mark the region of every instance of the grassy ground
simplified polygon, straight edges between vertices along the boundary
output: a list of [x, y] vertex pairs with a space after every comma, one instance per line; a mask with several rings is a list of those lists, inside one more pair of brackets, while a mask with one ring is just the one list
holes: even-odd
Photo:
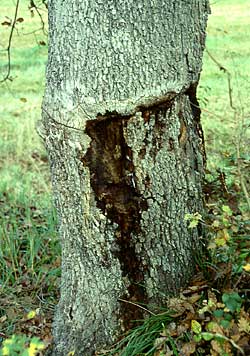
[[[203, 109], [202, 118], [203, 127], [205, 132], [208, 157], [208, 169], [221, 169], [227, 173], [229, 182], [232, 180], [231, 173], [235, 174], [235, 167], [233, 164], [237, 155], [237, 144], [240, 143], [240, 156], [245, 159], [249, 160], [250, 156], [249, 148], [250, 140], [250, 131], [249, 127], [250, 121], [250, 109], [248, 104], [250, 87], [250, 74], [247, 68], [250, 68], [250, 49], [249, 45], [250, 31], [249, 23], [250, 9], [250, 2], [243, 0], [238, 1], [232, 0], [223, 0], [219, 1], [211, 1], [212, 5], [212, 13], [209, 20], [208, 27], [208, 33], [206, 46], [209, 52], [228, 72], [219, 69], [218, 65], [210, 58], [206, 51], [204, 55], [204, 61], [199, 90], [200, 103]], [[232, 92], [231, 97], [232, 103], [230, 104], [228, 81], [228, 74], [230, 74]]]
[[[57, 293], [60, 248], [57, 240], [55, 215], [53, 210], [47, 156], [35, 129], [35, 125], [41, 114], [41, 102], [43, 93], [47, 52], [46, 46], [40, 46], [39, 41], [47, 39], [41, 31], [32, 32], [40, 27], [38, 16], [31, 17], [27, 9], [28, 1], [21, 1], [18, 17], [25, 19], [16, 26], [18, 31], [14, 31], [11, 49], [11, 76], [13, 80], [0, 85], [0, 212], [0, 332], [8, 335], [22, 327], [19, 322], [28, 311], [45, 306], [44, 299], [47, 301]], [[7, 45], [10, 28], [4, 24], [0, 28], [1, 35], [0, 46], [0, 70], [1, 80], [7, 69], [7, 59], [6, 54], [3, 50]], [[14, 3], [4, 0], [0, 2], [1, 23], [8, 19], [4, 15], [13, 18], [15, 8]]]
[[[18, 17], [25, 19], [17, 25], [18, 31], [14, 31], [11, 53], [11, 76], [14, 80], [0, 84], [0, 240], [0, 335], [8, 335], [18, 331], [49, 338], [49, 328], [53, 306], [56, 301], [60, 272], [60, 247], [57, 240], [55, 215], [53, 211], [47, 157], [41, 142], [35, 130], [35, 124], [42, 114], [40, 109], [44, 86], [47, 47], [41, 44], [46, 38], [42, 31], [33, 31], [41, 28], [37, 13], [33, 18], [27, 10], [28, 1], [21, 1]], [[249, 187], [248, 175], [250, 163], [250, 112], [248, 100], [250, 89], [250, 49], [249, 45], [250, 31], [249, 23], [250, 11], [250, 4], [248, 0], [212, 0], [212, 14], [209, 19], [207, 43], [207, 49], [215, 61], [205, 52], [203, 69], [198, 93], [202, 109], [202, 121], [205, 132], [208, 160], [208, 180], [213, 181], [226, 178], [225, 189], [240, 197], [240, 207], [242, 211], [247, 212], [247, 196], [246, 191]], [[0, 76], [4, 76], [7, 69], [6, 53], [2, 50], [6, 48], [10, 27], [2, 25], [0, 29]], [[0, 0], [1, 23], [5, 20], [4, 15], [13, 18], [14, 4], [8, 0]], [[26, 319], [26, 314], [32, 310], [37, 311], [31, 321]], [[221, 70], [215, 60], [227, 70]], [[230, 74], [230, 89], [227, 81]]]

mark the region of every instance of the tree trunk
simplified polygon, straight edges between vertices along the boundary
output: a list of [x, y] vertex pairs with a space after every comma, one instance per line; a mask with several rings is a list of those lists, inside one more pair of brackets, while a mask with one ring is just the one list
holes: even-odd
[[39, 131], [45, 142], [49, 154], [55, 200], [59, 218], [59, 229], [62, 245], [62, 272], [61, 295], [54, 322], [55, 356], [64, 356], [73, 349], [76, 355], [88, 356], [114, 342], [121, 331], [128, 328], [131, 320], [140, 317], [140, 309], [123, 300], [160, 305], [165, 302], [167, 295], [175, 293], [187, 282], [194, 270], [194, 254], [200, 247], [201, 232], [199, 228], [189, 229], [184, 218], [187, 213], [201, 212], [203, 207], [202, 192], [203, 166], [204, 161], [202, 132], [199, 121], [200, 113], [196, 96], [196, 89], [201, 69], [202, 53], [204, 47], [206, 22], [209, 9], [207, 0], [149, 0], [145, 1], [119, 0], [76, 0], [72, 1], [50, 0], [49, 5], [49, 52], [46, 89], [43, 105], [43, 117]]

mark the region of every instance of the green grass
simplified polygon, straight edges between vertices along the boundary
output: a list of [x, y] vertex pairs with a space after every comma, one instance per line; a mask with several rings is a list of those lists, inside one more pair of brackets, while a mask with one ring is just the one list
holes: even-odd
[[[40, 27], [37, 15], [32, 19], [27, 9], [29, 1], [20, 1], [20, 8], [18, 17], [24, 17], [24, 22], [18, 24], [18, 32], [14, 32], [11, 54], [11, 76], [14, 80], [0, 84], [0, 221], [0, 305], [0, 318], [6, 316], [6, 310], [18, 308], [15, 316], [9, 317], [1, 325], [1, 332], [9, 334], [21, 329], [18, 322], [30, 308], [39, 307], [41, 303], [37, 298], [43, 299], [48, 290], [51, 294], [45, 298], [50, 299], [57, 295], [60, 272], [59, 265], [60, 248], [56, 231], [56, 219], [52, 201], [47, 155], [41, 141], [36, 132], [35, 125], [41, 114], [41, 104], [44, 87], [45, 75], [45, 68], [47, 57], [47, 48], [38, 44], [39, 40], [47, 40], [41, 31], [30, 35], [22, 35]], [[7, 67], [6, 54], [3, 50], [6, 46], [10, 28], [1, 25], [0, 56], [0, 71], [1, 79], [5, 75]], [[12, 18], [14, 14], [14, 3], [4, 0], [0, 3], [1, 17], [5, 15]]]
[[[119, 354], [119, 356], [136, 356], [141, 355], [150, 356], [154, 356], [157, 349], [163, 342], [160, 338], [162, 333], [164, 333], [165, 327], [173, 321], [173, 319], [171, 316], [171, 312], [167, 311], [160, 314], [152, 315], [144, 320], [140, 325], [130, 330], [128, 334], [115, 346], [113, 350], [109, 352], [109, 356]], [[164, 343], [171, 343], [171, 338], [169, 334], [164, 340]], [[158, 344], [155, 342], [158, 338]], [[172, 355], [178, 355], [176, 352]], [[174, 346], [174, 344], [171, 345]]]
[[[44, 296], [45, 290], [49, 290], [54, 304], [60, 274], [59, 263], [60, 247], [57, 239], [55, 214], [53, 208], [47, 156], [42, 143], [35, 130], [35, 126], [41, 115], [41, 104], [44, 88], [47, 47], [39, 44], [41, 40], [46, 42], [46, 38], [41, 31], [34, 34], [32, 31], [40, 27], [38, 15], [31, 17], [27, 9], [29, 1], [20, 1], [19, 17], [24, 17], [24, 22], [18, 24], [18, 32], [14, 32], [11, 54], [11, 76], [13, 80], [0, 85], [0, 259], [0, 300], [2, 305], [0, 309], [0, 318], [19, 300], [24, 309], [19, 308], [19, 313], [16, 317], [8, 317], [1, 331], [10, 334], [18, 329], [19, 314], [38, 304], [34, 298]], [[241, 188], [240, 174], [244, 178], [246, 185], [250, 164], [250, 110], [249, 103], [250, 81], [250, 49], [249, 45], [250, 31], [249, 23], [250, 11], [250, 0], [212, 0], [212, 14], [209, 19], [206, 47], [217, 61], [230, 72], [231, 77], [233, 108], [230, 106], [227, 75], [211, 59], [205, 51], [204, 62], [198, 93], [202, 109], [202, 122], [205, 133], [208, 162], [211, 181], [215, 178], [218, 170], [225, 172], [227, 184]], [[1, 78], [5, 75], [7, 66], [6, 53], [2, 50], [6, 47], [10, 29], [5, 26], [0, 26], [0, 74]], [[12, 18], [14, 14], [14, 3], [8, 0], [0, 0], [1, 19], [5, 16]], [[134, 336], [138, 347], [145, 345], [147, 338], [141, 337], [140, 330]], [[121, 355], [138, 355], [130, 349]], [[34, 299], [30, 303], [30, 295]], [[149, 337], [149, 343], [154, 344]], [[241, 198], [244, 202], [244, 193]]]
[[199, 95], [201, 107], [205, 109], [202, 114], [202, 122], [205, 133], [208, 158], [208, 167], [213, 170], [216, 166], [229, 172], [233, 170], [233, 167], [228, 167], [228, 161], [223, 158], [234, 155], [236, 151], [235, 143], [242, 137], [241, 152], [242, 155], [249, 154], [250, 134], [249, 123], [250, 125], [250, 111], [248, 101], [250, 86], [250, 74], [247, 68], [250, 68], [250, 49], [249, 45], [250, 31], [249, 23], [250, 9], [250, 3], [244, 0], [238, 1], [221, 0], [212, 2], [212, 14], [209, 19], [206, 47], [215, 59], [231, 73], [232, 98], [234, 109], [230, 106], [228, 87], [227, 74], [219, 70], [218, 66], [213, 62], [205, 51], [203, 69], [200, 82]]

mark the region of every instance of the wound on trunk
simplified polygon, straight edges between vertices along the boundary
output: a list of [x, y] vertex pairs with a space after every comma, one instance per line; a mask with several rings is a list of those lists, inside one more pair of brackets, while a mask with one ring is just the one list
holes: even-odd
[[[136, 187], [136, 178], [134, 172], [133, 155], [131, 150], [127, 144], [124, 137], [124, 130], [130, 117], [129, 117], [110, 114], [106, 116], [98, 116], [96, 120], [89, 120], [86, 125], [86, 132], [92, 139], [89, 149], [82, 159], [83, 164], [89, 168], [90, 172], [90, 182], [95, 195], [97, 206], [109, 219], [118, 225], [116, 233], [117, 242], [119, 249], [116, 255], [120, 262], [122, 270], [123, 276], [129, 279], [130, 283], [128, 290], [130, 300], [142, 302], [146, 302], [146, 296], [144, 295], [143, 280], [143, 275], [139, 258], [135, 251], [135, 247], [131, 238], [131, 233], [140, 234], [140, 222], [141, 212], [147, 209], [147, 203], [139, 193]], [[121, 309], [127, 308], [122, 314], [127, 315], [126, 321], [142, 316], [135, 314], [136, 308], [128, 304]]]
[[[84, 166], [88, 167], [90, 171], [90, 180], [91, 186], [94, 192], [97, 206], [110, 220], [118, 225], [116, 232], [117, 243], [119, 247], [118, 252], [114, 252], [119, 260], [122, 270], [123, 276], [129, 279], [128, 295], [123, 298], [136, 302], [147, 303], [147, 296], [143, 286], [145, 270], [139, 256], [135, 251], [134, 241], [132, 235], [137, 235], [141, 233], [140, 221], [142, 212], [148, 209], [147, 201], [137, 188], [135, 169], [133, 161], [133, 153], [126, 141], [124, 134], [132, 116], [122, 116], [115, 113], [108, 113], [105, 115], [100, 115], [94, 120], [87, 121], [85, 130], [87, 134], [91, 139], [90, 145], [85, 155], [82, 159]], [[164, 132], [167, 128], [166, 119], [166, 113], [171, 107], [174, 101], [173, 99], [145, 108], [140, 108], [146, 126], [152, 118], [154, 125], [150, 125], [147, 130], [151, 130], [152, 126], [153, 138], [153, 143], [149, 154], [154, 157], [161, 148], [164, 143], [162, 138]], [[130, 304], [122, 305], [121, 311], [125, 328], [129, 328], [131, 320], [140, 319], [142, 315], [141, 309]], [[145, 156], [147, 144], [147, 134], [144, 145], [138, 155], [142, 158]], [[145, 179], [145, 186], [150, 186], [150, 176]]]

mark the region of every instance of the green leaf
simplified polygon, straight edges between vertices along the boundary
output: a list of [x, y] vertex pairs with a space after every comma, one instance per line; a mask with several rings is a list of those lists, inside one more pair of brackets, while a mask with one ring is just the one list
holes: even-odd
[[227, 308], [233, 313], [234, 312], [240, 310], [242, 302], [242, 300], [238, 293], [232, 292], [234, 293], [224, 293], [222, 297], [222, 300]]
[[241, 253], [240, 253], [239, 257], [242, 259], [246, 259], [250, 253], [249, 251]]
[[27, 317], [26, 315], [27, 320], [33, 319], [36, 315], [36, 311], [35, 310], [31, 310], [27, 315]]
[[233, 316], [231, 314], [227, 313], [224, 314], [224, 319], [230, 321], [232, 320]]
[[202, 338], [206, 341], [209, 341], [214, 338], [214, 334], [212, 333], [206, 332], [202, 332], [201, 334]]
[[226, 304], [230, 298], [230, 295], [226, 293], [224, 293], [222, 297], [222, 301]]
[[217, 327], [218, 324], [216, 322], [212, 321], [208, 323], [206, 327], [207, 330], [210, 331], [215, 331]]
[[230, 325], [230, 321], [223, 319], [220, 321], [220, 325], [224, 328], [228, 328]]
[[187, 213], [186, 215], [185, 213], [184, 220], [185, 221], [186, 221], [190, 220], [193, 216], [193, 214], [191, 214]]
[[213, 315], [217, 318], [219, 318], [223, 316], [224, 312], [222, 309], [218, 309], [218, 310], [213, 311]]
[[240, 303], [242, 303], [242, 299], [239, 295], [238, 293], [234, 292], [235, 293], [231, 293], [231, 297], [235, 300]]
[[227, 304], [227, 307], [232, 313], [236, 311], [239, 307], [239, 305], [234, 299], [230, 299]]
[[232, 216], [232, 211], [229, 206], [225, 205], [222, 206], [222, 211], [226, 213], [228, 216]]
[[192, 229], [193, 228], [194, 228], [198, 225], [199, 221], [197, 220], [191, 220], [191, 222], [190, 222], [188, 227]]
[[191, 323], [191, 327], [192, 331], [196, 334], [200, 334], [202, 330], [202, 326], [201, 325], [198, 321], [194, 320], [192, 320]]
[[198, 343], [199, 342], [203, 339], [202, 338], [201, 334], [197, 334], [199, 335], [194, 335], [193, 340]]
[[185, 214], [184, 219], [186, 221], [190, 221], [189, 226], [187, 227], [191, 228], [195, 228], [202, 219], [201, 213], [200, 215], [197, 211], [196, 213], [192, 214]]

